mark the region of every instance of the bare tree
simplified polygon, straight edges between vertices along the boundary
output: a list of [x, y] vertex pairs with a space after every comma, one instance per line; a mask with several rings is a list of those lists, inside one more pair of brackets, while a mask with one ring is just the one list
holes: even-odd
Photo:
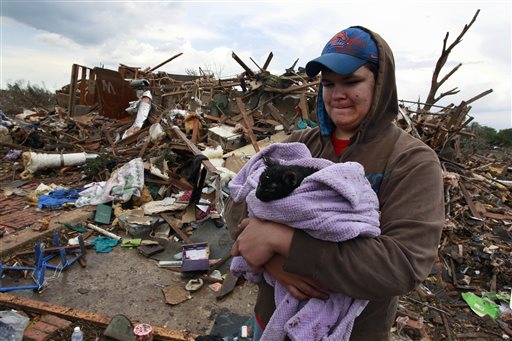
[[480, 11], [481, 10], [477, 10], [470, 23], [465, 25], [463, 29], [454, 42], [447, 47], [447, 42], [449, 35], [448, 31], [443, 41], [443, 47], [441, 55], [436, 64], [431, 83], [431, 87], [424, 105], [422, 109], [423, 111], [428, 112], [434, 104], [438, 102], [442, 98], [451, 95], [457, 94], [460, 90], [456, 87], [440, 94], [436, 98], [436, 94], [441, 86], [446, 82], [448, 78], [454, 74], [459, 69], [462, 64], [460, 63], [449, 72], [440, 80], [438, 80], [441, 70], [445, 65], [451, 52], [455, 46], [461, 42], [464, 35], [469, 29], [475, 21]]

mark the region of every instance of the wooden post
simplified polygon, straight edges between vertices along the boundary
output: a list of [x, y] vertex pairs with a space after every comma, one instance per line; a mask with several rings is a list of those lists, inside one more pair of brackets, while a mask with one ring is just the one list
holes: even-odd
[[302, 118], [305, 120], [309, 120], [309, 113], [306, 96], [305, 93], [301, 93], [300, 98], [299, 106], [301, 111]]
[[192, 132], [191, 142], [194, 144], [195, 144], [198, 142], [199, 130], [200, 129], [199, 124], [199, 120], [198, 118], [194, 118]]
[[78, 75], [78, 67], [80, 67], [76, 64], [73, 64], [72, 67], [71, 77], [70, 84], [69, 92], [68, 107], [68, 113], [70, 117], [72, 117], [74, 113], [75, 101], [76, 83]]
[[242, 115], [245, 123], [247, 127], [248, 132], [251, 143], [253, 146], [256, 152], [260, 151], [257, 141], [253, 132], [251, 123], [250, 122], [247, 114], [245, 111], [244, 105], [240, 97], [236, 97], [237, 104]]
[[84, 65], [80, 67], [81, 71], [80, 90], [80, 97], [79, 104], [81, 105], [85, 104], [85, 96], [87, 83], [86, 82], [86, 77], [87, 69]]

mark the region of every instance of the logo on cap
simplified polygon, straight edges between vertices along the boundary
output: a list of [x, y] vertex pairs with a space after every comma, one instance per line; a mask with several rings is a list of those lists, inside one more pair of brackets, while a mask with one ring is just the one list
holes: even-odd
[[340, 32], [333, 36], [333, 38], [327, 43], [322, 52], [322, 55], [328, 53], [339, 53], [346, 54], [376, 63], [378, 58], [378, 53], [375, 44], [368, 33], [360, 29], [351, 28]]

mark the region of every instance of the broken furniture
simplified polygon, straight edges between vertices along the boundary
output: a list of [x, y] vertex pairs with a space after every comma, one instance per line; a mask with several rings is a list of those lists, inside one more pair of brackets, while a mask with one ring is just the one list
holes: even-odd
[[[57, 248], [57, 251], [50, 253], [44, 257], [44, 261], [46, 265], [46, 267], [52, 269], [60, 271], [65, 271], [72, 265], [79, 260], [81, 266], [85, 266], [85, 260], [86, 250], [82, 235], [78, 236], [79, 250], [66, 250], [65, 247], [60, 245], [58, 231], [54, 231], [53, 238], [54, 246], [52, 247]], [[48, 261], [58, 256], [61, 259], [58, 265], [49, 264]], [[71, 259], [67, 257], [71, 255]]]
[[[46, 261], [44, 255], [44, 247], [37, 243], [34, 248], [35, 250], [35, 267], [21, 266], [4, 266], [0, 261], [0, 292], [6, 292], [16, 290], [24, 290], [31, 289], [35, 291], [39, 291], [43, 288], [45, 283], [44, 279], [46, 267]], [[12, 271], [31, 271], [35, 283], [30, 285], [25, 285], [5, 287], [2, 286], [1, 283], [5, 271], [11, 272]]]

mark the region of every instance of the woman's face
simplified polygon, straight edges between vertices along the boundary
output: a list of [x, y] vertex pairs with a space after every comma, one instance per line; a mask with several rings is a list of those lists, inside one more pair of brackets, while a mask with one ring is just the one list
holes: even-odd
[[369, 112], [371, 106], [375, 84], [375, 76], [367, 67], [363, 66], [351, 74], [347, 75], [342, 75], [326, 70], [322, 71], [323, 99], [326, 110], [336, 127], [336, 138], [347, 139], [351, 137], [359, 125]]

